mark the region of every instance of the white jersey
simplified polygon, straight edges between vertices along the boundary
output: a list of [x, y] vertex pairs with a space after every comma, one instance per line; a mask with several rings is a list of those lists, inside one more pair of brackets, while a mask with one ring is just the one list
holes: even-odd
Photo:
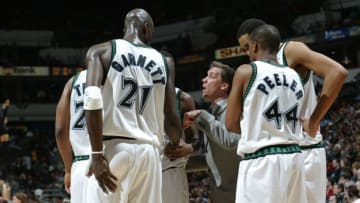
[[[303, 80], [304, 88], [304, 100], [302, 110], [304, 111], [300, 112], [300, 117], [310, 118], [311, 115], [315, 109], [315, 108], [317, 104], [317, 96], [315, 90], [315, 86], [313, 78], [313, 71], [308, 71], [307, 76], [301, 80]], [[300, 143], [301, 146], [306, 146], [316, 144], [322, 141], [322, 136], [320, 132], [320, 127], [315, 137], [313, 138], [308, 135], [304, 130], [303, 135], [304, 138]], [[277, 57], [278, 63], [288, 66], [284, 50], [288, 42], [284, 42], [281, 46], [277, 54]]]
[[86, 69], [76, 74], [73, 79], [70, 101], [70, 141], [75, 156], [89, 155], [91, 148], [89, 137], [86, 125], [85, 114], [83, 107], [84, 103], [83, 100], [84, 90], [86, 83]]
[[164, 103], [165, 87], [167, 79], [167, 65], [163, 56], [157, 51], [149, 46], [134, 44], [125, 40], [119, 39], [112, 41], [112, 56], [111, 65], [107, 74], [103, 89], [104, 111], [103, 136], [119, 136], [131, 138], [150, 143], [160, 147], [159, 139], [164, 133]]
[[252, 153], [263, 147], [282, 144], [295, 144], [299, 142], [302, 127], [299, 118], [300, 113], [303, 100], [303, 87], [300, 78], [296, 72], [288, 67], [261, 61], [256, 61], [251, 63], [253, 71], [252, 76], [243, 98], [243, 118], [240, 122], [242, 132], [237, 151], [239, 155]]

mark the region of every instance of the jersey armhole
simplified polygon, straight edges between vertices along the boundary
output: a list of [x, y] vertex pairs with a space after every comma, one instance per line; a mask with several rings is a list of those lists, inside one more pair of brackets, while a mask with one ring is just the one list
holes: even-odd
[[309, 80], [312, 75], [312, 72], [314, 71], [308, 70], [305, 77], [306, 78], [302, 78], [299, 74], [299, 76], [301, 80], [303, 85], [305, 85]]
[[179, 115], [181, 119], [183, 118], [182, 113], [181, 102], [181, 98], [182, 90], [178, 88], [178, 91], [176, 93], [176, 103]]
[[282, 50], [283, 65], [288, 66], [287, 59], [285, 53], [285, 49], [288, 43], [288, 41], [284, 41], [281, 46], [280, 49], [281, 50]]
[[111, 40], [111, 57], [109, 66], [107, 71], [105, 73], [105, 70], [103, 70], [104, 72], [103, 78], [101, 83], [103, 86], [106, 80], [107, 76], [107, 75], [110, 69], [111, 69], [111, 65], [115, 56], [116, 52], [116, 44], [115, 40]]
[[242, 103], [244, 104], [244, 102], [254, 82], [257, 74], [257, 67], [255, 63], [251, 62], [250, 64], [252, 68], [252, 74], [249, 82], [243, 97], [243, 99]]
[[162, 57], [164, 62], [166, 74], [166, 78], [168, 79], [169, 75], [169, 69], [167, 61], [164, 55], [162, 53], [161, 55]]
[[74, 77], [72, 83], [71, 89], [73, 89], [74, 86], [80, 74], [80, 72], [77, 72]]

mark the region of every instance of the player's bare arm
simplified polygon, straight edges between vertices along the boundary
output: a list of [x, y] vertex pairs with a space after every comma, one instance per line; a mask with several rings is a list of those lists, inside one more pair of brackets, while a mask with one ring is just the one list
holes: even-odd
[[[111, 172], [107, 161], [104, 157], [102, 152], [103, 148], [102, 139], [103, 122], [102, 113], [102, 106], [101, 109], [89, 110], [85, 110], [85, 115], [91, 144], [92, 152], [92, 161], [88, 175], [94, 174], [100, 186], [105, 193], [107, 193], [110, 191], [114, 192], [117, 186], [115, 182], [116, 178]], [[111, 42], [108, 42], [96, 45], [89, 48], [87, 52], [86, 59], [87, 72], [86, 87], [94, 86], [100, 88], [104, 77], [106, 74], [110, 65], [111, 55]], [[86, 92], [85, 95], [86, 98]]]
[[328, 57], [320, 53], [311, 50], [304, 44], [300, 42], [290, 42], [285, 48], [285, 54], [287, 58], [289, 66], [295, 68], [298, 64], [305, 68], [312, 70], [317, 74], [324, 79], [323, 85], [320, 97], [319, 96], [318, 104], [313, 113], [310, 119], [310, 124], [315, 126], [310, 126], [310, 135], [315, 135], [318, 128], [321, 120], [334, 102], [340, 91], [346, 78], [348, 73], [346, 69], [341, 65], [335, 61]]
[[[181, 104], [182, 112], [187, 112], [191, 111], [195, 109], [195, 102], [191, 95], [190, 94], [186, 92], [182, 92], [180, 96], [181, 100]], [[197, 130], [195, 126], [192, 126], [189, 128], [184, 129], [185, 137], [184, 139], [186, 143], [188, 143], [187, 140], [197, 139], [198, 137]]]
[[65, 167], [65, 173], [64, 180], [65, 190], [70, 194], [70, 183], [71, 185], [70, 175], [72, 163], [73, 162], [72, 149], [70, 142], [69, 136], [70, 114], [70, 99], [73, 76], [67, 82], [64, 88], [61, 96], [58, 102], [56, 110], [55, 127], [55, 135], [58, 148]]
[[[198, 135], [196, 127], [194, 125], [192, 126], [184, 129], [185, 137], [180, 140], [179, 146], [175, 147], [172, 147], [168, 145], [165, 148], [165, 154], [171, 159], [175, 159], [183, 157], [188, 155], [194, 152], [193, 143], [188, 143], [187, 140], [190, 140], [194, 142], [198, 142]], [[182, 92], [180, 96], [182, 112], [187, 112], [195, 109], [195, 102], [191, 95], [185, 92]]]
[[177, 111], [176, 104], [176, 95], [174, 83], [175, 81], [175, 67], [173, 59], [170, 57], [164, 57], [167, 61], [168, 67], [168, 78], [165, 89], [165, 130], [172, 144], [178, 144], [182, 136], [183, 132], [180, 120], [180, 117]]
[[250, 65], [240, 65], [235, 72], [233, 79], [232, 88], [228, 99], [228, 103], [226, 112], [225, 123], [227, 130], [240, 134], [241, 134], [240, 121], [242, 113], [242, 108], [243, 102], [242, 104], [244, 94], [252, 74], [252, 69]]

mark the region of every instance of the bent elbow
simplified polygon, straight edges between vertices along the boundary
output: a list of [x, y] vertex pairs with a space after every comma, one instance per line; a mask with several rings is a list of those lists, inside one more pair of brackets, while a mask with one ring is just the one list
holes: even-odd
[[328, 71], [327, 74], [330, 75], [331, 75], [337, 79], [343, 81], [345, 80], [348, 74], [348, 72], [346, 68], [339, 64], [338, 64], [334, 67], [337, 67], [330, 70], [332, 71]]
[[345, 80], [348, 75], [348, 71], [344, 68], [341, 68], [338, 72], [338, 77], [339, 77], [344, 80]]

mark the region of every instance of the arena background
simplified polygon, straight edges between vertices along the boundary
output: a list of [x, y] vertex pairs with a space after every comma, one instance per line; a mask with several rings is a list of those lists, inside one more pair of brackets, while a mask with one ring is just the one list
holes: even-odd
[[[360, 0], [264, 0], [238, 1], [232, 0], [218, 1], [212, 0], [180, 1], [139, 0], [88, 2], [84, 1], [8, 1], [0, 13], [0, 101], [10, 98], [11, 103], [8, 113], [10, 140], [0, 144], [0, 179], [12, 186], [12, 195], [19, 191], [26, 191], [35, 202], [64, 202], [68, 197], [63, 188], [63, 168], [54, 137], [54, 123], [56, 103], [68, 78], [78, 71], [84, 69], [84, 55], [89, 46], [101, 42], [122, 37], [123, 20], [126, 13], [133, 8], [143, 8], [149, 12], [155, 23], [155, 36], [151, 45], [158, 49], [165, 49], [174, 55], [176, 62], [176, 86], [194, 95], [198, 109], [208, 105], [200, 98], [201, 80], [205, 75], [211, 61], [218, 60], [228, 64], [234, 68], [249, 61], [247, 57], [241, 54], [235, 37], [238, 25], [245, 19], [252, 17], [260, 18], [278, 27], [284, 40], [297, 40], [306, 43], [309, 47], [334, 59], [348, 69], [349, 75], [343, 88], [335, 103], [321, 125], [327, 151], [329, 187], [328, 196], [332, 191], [333, 184], [346, 181], [348, 176], [355, 182], [359, 178], [352, 170], [352, 164], [360, 159], [359, 115], [360, 83]], [[208, 202], [207, 173], [204, 163], [203, 154], [191, 157], [188, 165], [191, 202]], [[316, 84], [317, 90], [321, 90], [322, 80], [317, 77]]]

